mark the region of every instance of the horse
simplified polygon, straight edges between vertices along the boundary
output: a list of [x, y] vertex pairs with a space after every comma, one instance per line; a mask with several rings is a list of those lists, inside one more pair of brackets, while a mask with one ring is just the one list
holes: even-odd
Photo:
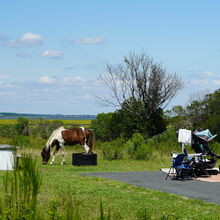
[[54, 164], [56, 154], [61, 147], [62, 153], [62, 160], [61, 165], [65, 164], [64, 147], [64, 145], [74, 145], [79, 144], [84, 147], [85, 150], [87, 154], [90, 153], [92, 154], [93, 140], [93, 135], [92, 131], [83, 127], [66, 129], [63, 127], [59, 127], [59, 128], [53, 131], [51, 135], [47, 141], [45, 146], [42, 150], [41, 155], [43, 164], [47, 164], [50, 158], [50, 151], [53, 146], [57, 146], [53, 153], [52, 159], [50, 163], [50, 164]]

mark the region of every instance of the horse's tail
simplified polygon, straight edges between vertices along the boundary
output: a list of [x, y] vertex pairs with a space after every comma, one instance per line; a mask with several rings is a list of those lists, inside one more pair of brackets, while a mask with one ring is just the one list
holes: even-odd
[[93, 132], [91, 130], [87, 129], [88, 133], [86, 140], [87, 147], [88, 145], [90, 149], [91, 154], [92, 153], [93, 143]]
[[62, 126], [63, 127], [60, 127], [52, 132], [52, 133], [46, 143], [45, 149], [47, 150], [50, 149], [54, 140], [58, 140], [58, 141], [62, 139], [62, 131], [66, 129]]

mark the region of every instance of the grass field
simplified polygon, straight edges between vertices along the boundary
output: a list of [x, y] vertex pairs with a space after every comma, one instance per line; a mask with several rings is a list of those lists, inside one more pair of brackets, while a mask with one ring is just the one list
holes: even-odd
[[[91, 124], [91, 120], [64, 120], [58, 119], [58, 121], [62, 121], [64, 124], [65, 125], [89, 125]], [[17, 119], [0, 119], [0, 125], [4, 125], [15, 124], [17, 123]], [[31, 119], [33, 120], [29, 120], [29, 124], [31, 125], [35, 125], [39, 124], [39, 119]], [[49, 121], [53, 121], [55, 120], [49, 119], [46, 120]]]
[[[82, 173], [88, 172], [121, 171], [132, 171], [159, 170], [160, 167], [169, 166], [170, 162], [168, 157], [163, 157], [155, 161], [145, 161], [125, 160], [107, 161], [102, 159], [99, 151], [97, 149], [98, 157], [98, 166], [81, 166], [79, 167], [71, 165], [71, 155], [74, 149], [74, 152], [82, 150], [81, 148], [66, 149], [66, 155], [67, 165], [58, 165], [61, 161], [61, 155], [57, 156], [56, 161], [56, 165], [41, 165], [40, 150], [35, 149], [21, 150], [32, 154], [31, 155], [37, 159], [37, 167], [43, 175], [43, 183], [38, 196], [38, 209], [41, 213], [45, 213], [44, 218], [49, 219], [61, 219], [65, 208], [65, 204], [72, 199], [74, 206], [71, 208], [78, 212], [80, 219], [92, 220], [95, 219], [100, 219], [100, 201], [102, 201], [104, 216], [110, 215], [111, 219], [160, 219], [220, 219], [220, 206], [179, 196], [138, 187], [115, 181], [94, 177], [83, 176]], [[1, 172], [0, 177], [5, 173]], [[53, 218], [50, 213], [53, 212]]]
[[[66, 160], [66, 165], [60, 165], [61, 159], [60, 152], [56, 158], [56, 165], [42, 165], [40, 154], [41, 150], [46, 143], [46, 139], [36, 138], [22, 138], [20, 142], [19, 146], [25, 146], [19, 150], [18, 154], [29, 154], [36, 159], [37, 168], [43, 176], [42, 186], [41, 186], [37, 202], [38, 219], [42, 220], [47, 219], [59, 220], [64, 219], [73, 219], [64, 217], [66, 209], [73, 210], [78, 217], [74, 219], [97, 220], [107, 219], [116, 220], [124, 219], [122, 220], [171, 219], [199, 219], [215, 220], [220, 219], [220, 206], [198, 200], [189, 199], [184, 197], [134, 186], [120, 182], [96, 177], [91, 177], [82, 175], [83, 173], [92, 172], [106, 172], [129, 171], [153, 171], [158, 170], [163, 167], [170, 167], [170, 159], [169, 152], [163, 153], [154, 151], [150, 161], [142, 160], [134, 160], [128, 159], [107, 161], [103, 159], [101, 148], [95, 145], [94, 150], [98, 157], [98, 166], [72, 166], [71, 156], [73, 152], [83, 152], [82, 146], [67, 147], [65, 152]], [[0, 138], [0, 144], [11, 144], [15, 146], [16, 140], [5, 138]], [[4, 195], [3, 181], [4, 171], [0, 172], [0, 196]], [[101, 217], [102, 209], [99, 204], [102, 204], [104, 217]], [[0, 218], [1, 216], [1, 210], [8, 207], [1, 207], [0, 201]], [[76, 120], [80, 124], [83, 122]]]

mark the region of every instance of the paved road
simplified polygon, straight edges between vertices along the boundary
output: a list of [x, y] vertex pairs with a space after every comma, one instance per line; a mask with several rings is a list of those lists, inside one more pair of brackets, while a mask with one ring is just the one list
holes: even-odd
[[213, 183], [195, 180], [182, 181], [167, 179], [169, 180], [165, 180], [166, 174], [160, 171], [145, 171], [141, 172], [113, 172], [91, 173], [87, 173], [82, 175], [101, 177], [113, 180], [116, 180], [130, 184], [138, 186], [152, 189], [165, 192], [172, 193], [191, 198], [199, 199], [220, 205], [220, 182]]

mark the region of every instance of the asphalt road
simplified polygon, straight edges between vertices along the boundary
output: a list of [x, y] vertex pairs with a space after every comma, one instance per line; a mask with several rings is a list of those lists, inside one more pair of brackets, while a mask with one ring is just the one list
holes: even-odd
[[213, 203], [220, 205], [220, 182], [210, 183], [212, 182], [207, 182], [196, 180], [188, 180], [186, 181], [172, 180], [169, 178], [165, 181], [166, 174], [160, 171], [144, 171], [142, 172], [113, 172], [91, 173], [82, 174], [84, 175], [100, 177], [123, 182], [137, 186], [143, 187], [151, 189], [175, 194], [187, 197], [188, 198], [198, 199]]

